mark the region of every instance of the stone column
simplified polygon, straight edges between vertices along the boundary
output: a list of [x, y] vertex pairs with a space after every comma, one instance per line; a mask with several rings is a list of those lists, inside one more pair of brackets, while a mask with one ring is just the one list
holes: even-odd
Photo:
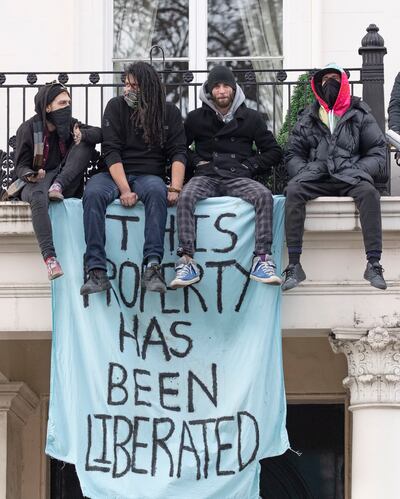
[[349, 409], [352, 413], [352, 462], [351, 481], [352, 499], [398, 499], [400, 492], [399, 484], [400, 468], [400, 329], [386, 329], [378, 327], [370, 330], [353, 329], [334, 329], [330, 338], [331, 345], [335, 353], [345, 353], [348, 363], [348, 375], [343, 381], [344, 386], [350, 391], [350, 405]]
[[22, 440], [22, 434], [23, 426], [31, 413], [38, 404], [38, 398], [29, 388], [25, 383], [9, 382], [0, 372], [0, 499], [20, 499], [21, 495], [21, 473], [23, 465]]

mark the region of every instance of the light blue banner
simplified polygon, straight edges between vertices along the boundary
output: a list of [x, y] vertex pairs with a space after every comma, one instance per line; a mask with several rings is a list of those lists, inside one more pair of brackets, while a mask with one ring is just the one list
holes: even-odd
[[[166, 296], [142, 291], [139, 279], [142, 255], [144, 209], [141, 203], [131, 209], [124, 209], [116, 201], [107, 211], [107, 252], [112, 290], [83, 299], [79, 293], [83, 278], [84, 239], [81, 201], [69, 200], [51, 207], [55, 244], [65, 275], [53, 283], [53, 332], [50, 407], [46, 452], [57, 459], [75, 464], [84, 495], [94, 499], [257, 499], [259, 495], [259, 459], [284, 453], [289, 446], [285, 426], [286, 410], [282, 364], [280, 321], [280, 288], [248, 280], [254, 245], [254, 208], [235, 197], [207, 199], [197, 205], [197, 250], [195, 258], [205, 274], [201, 282], [191, 289], [168, 290]], [[169, 209], [165, 242], [164, 270], [167, 283], [172, 279], [177, 241], [175, 209]], [[276, 196], [274, 204], [274, 257], [280, 268], [283, 233], [284, 198]]]

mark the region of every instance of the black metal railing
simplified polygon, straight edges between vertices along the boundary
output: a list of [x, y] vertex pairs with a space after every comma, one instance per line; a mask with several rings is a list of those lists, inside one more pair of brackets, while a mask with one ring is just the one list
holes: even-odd
[[[65, 72], [47, 72], [28, 73], [16, 72], [0, 73], [0, 118], [0, 158], [2, 186], [7, 186], [12, 178], [14, 166], [15, 133], [20, 124], [34, 114], [34, 96], [41, 85], [55, 79], [68, 87], [73, 103], [73, 115], [82, 122], [99, 126], [104, 108], [110, 98], [120, 93], [123, 85], [121, 72]], [[296, 85], [308, 86], [308, 81], [298, 83], [299, 75], [305, 74], [312, 75], [316, 69], [274, 69], [256, 70], [234, 70], [235, 77], [245, 93], [247, 105], [261, 112], [275, 136], [279, 133], [284, 116], [290, 109], [293, 90]], [[384, 130], [383, 75], [383, 59], [386, 49], [375, 25], [371, 25], [367, 28], [368, 34], [362, 39], [362, 47], [358, 50], [363, 57], [363, 66], [359, 68], [347, 68], [352, 94], [365, 97], [380, 125]], [[167, 100], [174, 102], [181, 110], [183, 117], [192, 109], [199, 105], [199, 93], [202, 83], [206, 78], [206, 71], [171, 70], [164, 64], [159, 72], [166, 89]], [[281, 192], [285, 184], [285, 172], [282, 165], [275, 169], [269, 183], [274, 192]], [[381, 191], [389, 191], [390, 169], [390, 160], [387, 169], [377, 183], [378, 187]]]

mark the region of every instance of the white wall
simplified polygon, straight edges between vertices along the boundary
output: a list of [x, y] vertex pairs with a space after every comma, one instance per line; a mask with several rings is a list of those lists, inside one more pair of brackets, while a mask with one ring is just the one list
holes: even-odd
[[[68, 0], [62, 3], [51, 0], [0, 0], [0, 18], [2, 22], [0, 33], [0, 72], [27, 71], [101, 71], [112, 69], [113, 33], [112, 13], [114, 0]], [[400, 68], [398, 57], [400, 14], [400, 2], [396, 0], [333, 0], [283, 0], [283, 18], [284, 68], [305, 68], [318, 67], [334, 61], [345, 67], [361, 67], [361, 57], [358, 53], [362, 38], [366, 33], [365, 29], [371, 22], [378, 25], [388, 51], [385, 61], [385, 107], [387, 107], [394, 79]], [[12, 110], [10, 136], [23, 119], [20, 90], [10, 90]], [[5, 147], [7, 132], [5, 127], [6, 91], [0, 87], [0, 149]], [[83, 94], [76, 91], [74, 97], [74, 116], [85, 122]], [[94, 109], [87, 120], [93, 124], [99, 124], [100, 110]], [[396, 193], [400, 193], [400, 169], [393, 169], [393, 177], [397, 182]], [[25, 117], [29, 117], [33, 111], [33, 103], [27, 106]], [[45, 75], [38, 80], [43, 83], [55, 76]], [[82, 81], [82, 77], [70, 77], [70, 81]], [[9, 77], [7, 83], [15, 82], [17, 77]], [[33, 102], [34, 89], [30, 94]]]
[[[283, 16], [284, 22], [283, 42], [285, 59], [284, 68], [308, 68], [321, 67], [330, 62], [335, 62], [344, 67], [361, 67], [362, 59], [358, 52], [363, 37], [369, 24], [376, 24], [379, 28], [379, 32], [383, 38], [388, 52], [384, 59], [385, 71], [385, 109], [387, 109], [395, 77], [400, 70], [399, 49], [400, 3], [398, 0], [333, 0], [283, 0], [284, 10]], [[400, 195], [400, 168], [393, 161], [392, 166], [392, 194]], [[359, 93], [360, 89], [355, 89], [355, 94]]]
[[[0, 72], [49, 72], [49, 74], [38, 75], [38, 83], [44, 83], [57, 78], [59, 72], [81, 71], [83, 72], [112, 70], [112, 0], [68, 0], [64, 2], [56, 2], [52, 0], [0, 0], [0, 18], [2, 22], [0, 33]], [[6, 129], [7, 89], [0, 86], [0, 149], [5, 149], [8, 136], [14, 135], [20, 123], [34, 113], [33, 99], [37, 89], [27, 89], [27, 105], [24, 117], [22, 105], [22, 89], [10, 89], [10, 130]], [[84, 97], [84, 90], [75, 90], [73, 110], [74, 116], [85, 122]], [[94, 106], [87, 122], [99, 125], [101, 112], [98, 106]], [[26, 76], [9, 75], [5, 84], [26, 84]], [[88, 77], [69, 75], [69, 83], [89, 83]], [[106, 94], [105, 102], [112, 95]]]
[[360, 67], [362, 61], [358, 51], [367, 26], [372, 23], [377, 25], [380, 29], [379, 33], [383, 36], [388, 53], [385, 57], [385, 98], [387, 107], [388, 100], [395, 76], [400, 70], [400, 62], [398, 58], [400, 11], [400, 2], [396, 0], [386, 0], [379, 2], [375, 0], [283, 0], [284, 10], [284, 53], [285, 57], [284, 66], [288, 68], [315, 67], [320, 67], [330, 62], [336, 62], [343, 67]]
[[[2, 22], [0, 33], [0, 71], [69, 71], [110, 70], [112, 66], [112, 0], [69, 0], [63, 3], [57, 3], [52, 0], [0, 0], [0, 18]], [[289, 68], [316, 67], [335, 61], [344, 66], [360, 67], [361, 63], [358, 48], [366, 27], [371, 23], [378, 24], [389, 54], [385, 57], [386, 74], [386, 95], [388, 96], [395, 76], [400, 69], [398, 58], [400, 7], [398, 0], [387, 0], [379, 2], [375, 0], [283, 0], [284, 12], [284, 66]]]
[[[0, 18], [2, 22], [0, 33], [0, 71], [71, 71], [110, 70], [112, 66], [112, 10], [113, 0], [71, 0], [61, 3], [50, 0], [0, 0]], [[395, 75], [400, 69], [398, 57], [400, 14], [400, 2], [396, 0], [379, 1], [375, 0], [283, 0], [284, 14], [284, 67], [291, 68], [317, 67], [333, 61], [348, 67], [358, 67], [362, 64], [358, 49], [366, 27], [371, 23], [378, 24], [389, 54], [385, 57], [386, 95], [387, 102]]]
[[106, 56], [111, 59], [112, 55], [112, 0], [68, 0], [64, 2], [54, 2], [54, 0], [0, 0], [0, 17], [2, 21], [2, 28], [0, 32], [0, 71], [67, 71], [110, 70], [112, 61], [106, 60]]

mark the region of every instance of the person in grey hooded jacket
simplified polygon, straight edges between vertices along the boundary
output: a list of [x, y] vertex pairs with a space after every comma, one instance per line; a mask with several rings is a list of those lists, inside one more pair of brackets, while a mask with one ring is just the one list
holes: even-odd
[[273, 200], [271, 192], [264, 186], [251, 178], [256, 174], [268, 172], [281, 160], [282, 152], [273, 135], [268, 129], [260, 113], [246, 107], [244, 92], [237, 84], [231, 70], [224, 66], [216, 66], [210, 72], [207, 80], [201, 88], [200, 97], [203, 103], [202, 107], [189, 113], [185, 122], [185, 129], [188, 147], [192, 146], [194, 150], [189, 150], [190, 166], [194, 176], [185, 186], [178, 199], [177, 218], [179, 245], [178, 253], [179, 259], [175, 266], [176, 276], [170, 285], [173, 289], [190, 285], [200, 281], [199, 269], [194, 261], [195, 226], [194, 217], [195, 204], [201, 199], [226, 195], [240, 198], [255, 206], [255, 246], [253, 262], [250, 277], [255, 281], [278, 285], [282, 282], [275, 272], [275, 265], [271, 256]]

